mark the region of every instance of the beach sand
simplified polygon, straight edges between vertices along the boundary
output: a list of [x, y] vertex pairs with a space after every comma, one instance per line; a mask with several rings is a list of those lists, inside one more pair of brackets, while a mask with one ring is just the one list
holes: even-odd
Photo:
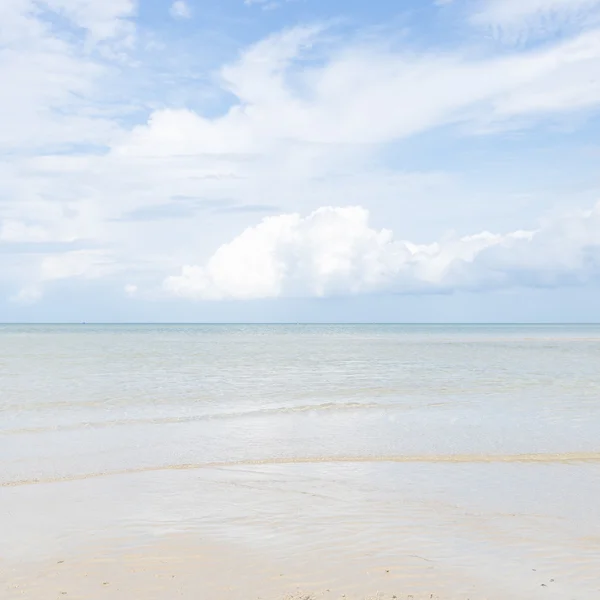
[[[598, 526], [585, 504], [598, 488], [598, 466], [550, 461], [541, 468], [539, 463], [467, 463], [291, 464], [179, 470], [120, 475], [60, 482], [5, 486], [0, 488], [0, 504], [5, 509], [4, 536], [0, 543], [0, 599], [72, 599], [219, 600], [345, 599], [534, 600], [593, 600], [600, 597], [600, 569]], [[538, 501], [550, 492], [556, 500], [553, 511]], [[528, 497], [516, 484], [524, 480], [531, 482]], [[575, 491], [559, 492], [563, 484]], [[587, 490], [584, 499], [576, 492]]]
[[[10, 600], [23, 599], [38, 600], [42, 598], [59, 599], [98, 600], [102, 599], [129, 600], [136, 598], [151, 600], [183, 599], [188, 600], [212, 599], [217, 600], [359, 600], [367, 599], [390, 600], [458, 600], [499, 599], [506, 596], [479, 592], [464, 582], [452, 581], [432, 562], [417, 556], [408, 556], [388, 562], [378, 562], [369, 557], [341, 563], [334, 560], [323, 563], [321, 556], [299, 562], [281, 557], [275, 559], [234, 545], [194, 543], [190, 536], [177, 536], [135, 549], [103, 547], [86, 554], [29, 563], [1, 565], [3, 585], [0, 589], [0, 597]], [[453, 588], [464, 590], [454, 593]]]

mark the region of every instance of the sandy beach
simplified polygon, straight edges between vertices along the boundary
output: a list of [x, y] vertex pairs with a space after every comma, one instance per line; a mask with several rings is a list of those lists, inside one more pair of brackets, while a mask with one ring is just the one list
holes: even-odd
[[[175, 598], [194, 600], [201, 598], [243, 600], [315, 600], [319, 599], [436, 600], [500, 600], [504, 598], [565, 598], [573, 588], [575, 570], [566, 573], [564, 568], [554, 568], [539, 560], [539, 571], [533, 567], [506, 574], [506, 583], [501, 573], [506, 567], [506, 557], [487, 567], [496, 576], [490, 577], [484, 566], [481, 573], [450, 560], [405, 553], [427, 551], [420, 542], [410, 544], [400, 541], [395, 549], [387, 548], [385, 552], [352, 552], [331, 540], [328, 552], [325, 547], [300, 549], [290, 547], [288, 555], [257, 548], [253, 544], [236, 542], [219, 543], [195, 534], [180, 533], [161, 536], [159, 540], [142, 544], [133, 536], [84, 545], [76, 550], [65, 550], [47, 558], [23, 562], [3, 561], [0, 566], [3, 582], [0, 597], [7, 599], [69, 598], [84, 600], [146, 598], [156, 600]], [[522, 590], [516, 589], [515, 581], [521, 581]], [[572, 597], [593, 597], [580, 594]]]
[[[589, 459], [581, 462], [549, 456], [548, 460], [474, 463], [456, 462], [303, 463], [165, 470], [146, 473], [113, 475], [61, 482], [16, 484], [0, 488], [0, 500], [6, 517], [1, 548], [2, 598], [144, 598], [160, 600], [169, 598], [260, 599], [432, 599], [472, 600], [593, 598], [600, 584], [598, 548], [600, 533], [594, 512], [586, 512], [587, 499], [600, 492], [597, 463]], [[539, 498], [551, 495], [558, 500], [552, 507], [540, 507]], [[524, 493], [523, 481], [535, 481], [535, 487]]]
[[[186, 536], [174, 536], [158, 543], [135, 549], [103, 548], [87, 555], [48, 561], [8, 569], [7, 586], [1, 591], [7, 599], [68, 598], [97, 600], [106, 598], [127, 599], [136, 597], [157, 599], [177, 598], [196, 600], [200, 598], [231, 599], [293, 600], [342, 599], [355, 600], [367, 598], [385, 600], [410, 598], [416, 600], [451, 598], [469, 598], [464, 594], [453, 594], [448, 591], [414, 593], [416, 579], [429, 583], [431, 591], [436, 589], [431, 565], [422, 559], [406, 557], [404, 566], [398, 563], [373, 567], [371, 561], [346, 564], [343, 568], [332, 566], [325, 572], [314, 563], [296, 564], [285, 557], [270, 557], [244, 552], [233, 544], [225, 545], [195, 543]], [[492, 596], [472, 596], [473, 598], [496, 597]]]
[[598, 331], [573, 328], [503, 328], [302, 327], [102, 326], [85, 328], [44, 326], [3, 330], [0, 359], [11, 376], [3, 381], [0, 430], [0, 599], [26, 599], [263, 600], [301, 599], [596, 600], [600, 595], [600, 448], [598, 444]]

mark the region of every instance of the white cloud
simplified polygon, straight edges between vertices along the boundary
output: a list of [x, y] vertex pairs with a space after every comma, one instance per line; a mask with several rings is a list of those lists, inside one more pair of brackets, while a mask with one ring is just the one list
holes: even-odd
[[560, 15], [564, 17], [571, 13], [578, 13], [598, 6], [600, 0], [485, 0], [480, 3], [481, 7], [473, 16], [473, 21], [488, 24], [510, 24], [523, 21], [533, 17], [537, 19], [550, 14]]
[[[0, 43], [4, 51], [0, 54], [0, 81], [11, 83], [3, 86], [0, 96], [0, 150], [19, 153], [28, 153], [41, 149], [47, 150], [72, 144], [106, 144], [119, 130], [119, 126], [100, 109], [103, 90], [100, 83], [110, 72], [106, 58], [132, 43], [134, 26], [130, 18], [134, 12], [134, 2], [130, 0], [50, 0], [35, 2], [28, 0], [3, 0], [0, 4]], [[62, 23], [61, 16], [70, 30], [59, 35], [55, 21]]]
[[[49, 9], [65, 16], [77, 26], [87, 31], [92, 42], [98, 42], [109, 39], [126, 39], [133, 34], [133, 25], [130, 19], [135, 14], [136, 0], [42, 0], [38, 4], [45, 5]], [[3, 0], [10, 2], [15, 0]]]
[[600, 72], [600, 30], [593, 30], [547, 48], [494, 58], [480, 59], [450, 53], [414, 55], [366, 47], [349, 47], [336, 50], [326, 62], [299, 70], [294, 67], [306, 49], [319, 42], [319, 28], [296, 28], [266, 39], [247, 50], [238, 61], [221, 69], [222, 85], [239, 100], [225, 115], [210, 119], [188, 110], [160, 110], [151, 115], [147, 125], [138, 127], [115, 149], [115, 153], [133, 156], [150, 156], [274, 152], [274, 142], [318, 144], [385, 144], [446, 124], [460, 124], [473, 128], [525, 119], [521, 126], [550, 115], [567, 114], [600, 106], [600, 78], [590, 78], [590, 73]]
[[491, 28], [495, 33], [512, 40], [544, 36], [561, 30], [575, 23], [584, 24], [593, 12], [600, 8], [600, 0], [484, 0], [473, 14], [470, 21], [474, 24]]
[[293, 0], [244, 0], [244, 4], [247, 6], [260, 6], [264, 10], [273, 10], [281, 7], [285, 3], [292, 1]]
[[462, 289], [497, 288], [516, 286], [550, 286], [568, 283], [584, 283], [600, 276], [600, 202], [594, 209], [543, 222], [538, 230], [496, 234], [486, 232], [458, 238], [449, 238], [427, 245], [395, 240], [391, 231], [369, 227], [367, 210], [359, 207], [336, 208], [324, 207], [303, 218], [296, 214], [269, 217], [219, 248], [204, 266], [183, 266], [180, 275], [168, 277], [164, 283], [165, 290], [172, 295], [195, 299], [244, 299], [295, 296], [321, 296], [389, 291], [396, 292], [435, 292]]
[[190, 6], [183, 0], [177, 0], [172, 3], [170, 10], [170, 13], [173, 18], [182, 19], [188, 19], [192, 17]]
[[[134, 6], [128, 1], [57, 0], [44, 6], [60, 12], [85, 39], [70, 33], [62, 38], [26, 0], [0, 1], [0, 21], [10, 24], [0, 32], [10, 49], [0, 58], [0, 80], [12, 83], [0, 96], [0, 148], [6, 158], [0, 165], [0, 241], [7, 244], [40, 244], [39, 252], [20, 256], [18, 266], [1, 273], [16, 288], [41, 288], [60, 278], [110, 277], [123, 271], [144, 290], [184, 264], [191, 264], [256, 219], [256, 213], [309, 212], [320, 205], [365, 204], [381, 222], [389, 219], [397, 228], [404, 209], [408, 223], [450, 220], [455, 218], [453, 176], [439, 171], [407, 172], [401, 164], [393, 168], [379, 161], [384, 145], [445, 125], [460, 125], [461, 130], [476, 131], [488, 125], [526, 128], [540, 119], [595, 110], [600, 106], [600, 82], [589, 75], [600, 69], [600, 30], [590, 30], [537, 50], [480, 57], [461, 47], [443, 54], [433, 51], [419, 52], [380, 43], [332, 42], [320, 26], [293, 28], [271, 36], [242, 51], [238, 59], [220, 68], [217, 93], [228, 93], [221, 112], [173, 108], [157, 86], [150, 101], [136, 96], [137, 88], [115, 89], [115, 75], [127, 80], [128, 62], [98, 54], [98, 47], [106, 44], [126, 50]], [[435, 287], [435, 271], [449, 253], [447, 244], [437, 258], [420, 262], [422, 273], [399, 268], [411, 246], [389, 241], [383, 233], [369, 229], [362, 212], [339, 213], [334, 211], [303, 220], [275, 220], [265, 242], [265, 229], [248, 235], [260, 241], [267, 256], [278, 255], [289, 228], [301, 236], [319, 223], [344, 221], [335, 252], [321, 240], [311, 256], [319, 263], [319, 276], [304, 274], [315, 266], [297, 263], [295, 280], [280, 272], [290, 265], [269, 259], [269, 279], [247, 267], [244, 273], [223, 275], [217, 267], [189, 267], [187, 276], [169, 282], [184, 293], [220, 297], [302, 293], [321, 294], [387, 289], [390, 274], [399, 269], [412, 281]], [[143, 64], [131, 76], [146, 92], [151, 86], [143, 76], [153, 65]], [[463, 253], [487, 240], [485, 236], [457, 243]], [[136, 127], [124, 119], [131, 102], [136, 104]], [[66, 252], [41, 247], [56, 242], [75, 245]], [[482, 195], [492, 205], [495, 192], [492, 184]], [[138, 118], [147, 105], [162, 107]], [[218, 259], [237, 252], [238, 242]], [[346, 275], [340, 265], [353, 264]]]

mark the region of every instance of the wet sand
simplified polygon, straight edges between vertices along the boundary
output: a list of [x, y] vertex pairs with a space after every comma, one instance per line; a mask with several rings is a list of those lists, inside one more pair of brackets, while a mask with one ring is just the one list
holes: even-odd
[[597, 463], [537, 457], [534, 462], [466, 462], [464, 456], [455, 462], [333, 462], [257, 464], [114, 475], [49, 483], [11, 485], [0, 488], [0, 504], [5, 510], [4, 538], [0, 541], [1, 599], [77, 598], [82, 600], [143, 598], [148, 600], [187, 599], [344, 599], [537, 600], [592, 600], [600, 596], [600, 526], [597, 507], [589, 502], [600, 493], [600, 471]]
[[342, 563], [317, 556], [299, 561], [283, 556], [276, 557], [257, 553], [239, 546], [194, 541], [187, 536], [175, 536], [135, 549], [103, 547], [83, 555], [16, 565], [3, 564], [0, 568], [6, 585], [0, 588], [0, 595], [7, 600], [20, 599], [60, 598], [85, 600], [142, 598], [152, 600], [179, 598], [187, 600], [209, 599], [220, 600], [318, 600], [408, 599], [417, 600], [498, 600], [510, 598], [565, 598], [563, 585], [554, 590], [555, 580], [539, 574], [541, 594], [533, 589], [523, 589], [523, 596], [513, 596], [504, 588], [484, 592], [479, 585], [457, 578], [457, 574], [446, 570], [434, 561], [413, 554], [381, 562], [368, 555]]
[[[62, 598], [84, 600], [145, 598], [151, 600], [178, 598], [189, 600], [208, 599], [255, 600], [309, 599], [350, 600], [367, 598], [424, 600], [430, 598], [453, 599], [497, 597], [450, 593], [443, 590], [419, 593], [414, 588], [429, 585], [431, 590], [442, 587], [435, 584], [434, 567], [422, 559], [407, 557], [404, 565], [398, 563], [373, 566], [372, 561], [335, 567], [335, 560], [324, 574], [310, 559], [301, 565], [282, 557], [270, 557], [243, 550], [235, 545], [195, 543], [184, 535], [132, 550], [104, 548], [88, 555], [8, 567], [6, 587], [0, 591], [7, 600], [18, 599]], [[417, 587], [416, 578], [423, 582]]]

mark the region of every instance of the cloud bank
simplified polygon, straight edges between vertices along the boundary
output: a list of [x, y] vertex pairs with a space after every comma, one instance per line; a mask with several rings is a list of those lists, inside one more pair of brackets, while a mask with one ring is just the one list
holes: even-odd
[[289, 296], [322, 296], [379, 292], [416, 293], [502, 288], [516, 286], [552, 286], [587, 282], [600, 276], [600, 202], [594, 208], [544, 222], [535, 230], [496, 234], [485, 232], [463, 237], [452, 237], [430, 244], [419, 244], [395, 239], [392, 231], [370, 227], [368, 211], [361, 207], [323, 207], [303, 218], [297, 214], [268, 217], [222, 246], [201, 266], [185, 265], [179, 275], [168, 277], [163, 284], [166, 292], [180, 297], [205, 300], [275, 298]]

